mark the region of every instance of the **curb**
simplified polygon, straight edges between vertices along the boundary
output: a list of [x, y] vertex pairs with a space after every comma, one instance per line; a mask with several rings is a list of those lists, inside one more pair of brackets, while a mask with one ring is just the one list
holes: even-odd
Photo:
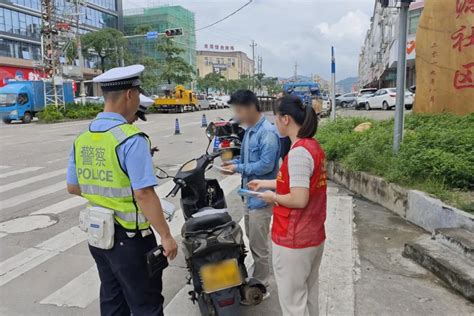
[[440, 200], [432, 197], [422, 191], [406, 189], [398, 185], [389, 182], [382, 178], [363, 172], [349, 170], [333, 160], [326, 163], [327, 174], [328, 178], [337, 183], [373, 202], [379, 204], [412, 223], [432, 233], [439, 228], [450, 228], [455, 227], [464, 228], [469, 231], [474, 232], [474, 215], [468, 213], [446, 204]]

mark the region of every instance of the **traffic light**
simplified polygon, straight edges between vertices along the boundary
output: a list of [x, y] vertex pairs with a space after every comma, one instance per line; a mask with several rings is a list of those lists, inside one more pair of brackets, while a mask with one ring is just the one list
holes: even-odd
[[182, 36], [183, 34], [183, 29], [181, 28], [172, 28], [170, 29], [166, 29], [165, 32], [165, 36], [168, 37]]

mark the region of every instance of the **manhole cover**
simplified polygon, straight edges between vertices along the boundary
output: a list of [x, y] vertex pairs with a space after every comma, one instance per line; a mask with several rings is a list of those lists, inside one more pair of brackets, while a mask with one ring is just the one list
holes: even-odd
[[57, 218], [55, 218], [45, 215], [34, 215], [32, 216], [20, 217], [0, 223], [0, 232], [6, 233], [10, 234], [17, 233], [27, 232], [52, 226], [58, 222]]

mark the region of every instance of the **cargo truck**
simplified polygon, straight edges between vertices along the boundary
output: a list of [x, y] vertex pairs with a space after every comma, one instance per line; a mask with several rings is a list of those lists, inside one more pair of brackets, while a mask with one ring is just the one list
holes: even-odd
[[169, 88], [164, 89], [164, 96], [156, 98], [154, 104], [156, 108], [159, 112], [166, 112], [173, 111], [177, 113], [182, 113], [186, 111], [192, 111], [199, 110], [198, 101], [193, 91], [185, 89], [185, 87], [181, 85], [177, 85], [173, 91]]
[[[6, 85], [0, 88], [0, 115], [3, 121], [7, 124], [14, 120], [21, 120], [25, 123], [30, 123], [35, 115], [44, 109], [46, 104], [46, 96], [45, 92], [48, 84], [52, 85], [44, 81], [8, 81]], [[64, 103], [70, 103], [74, 102], [74, 97], [72, 85], [72, 82], [68, 81], [64, 81], [62, 85], [58, 87], [58, 93], [60, 93]]]

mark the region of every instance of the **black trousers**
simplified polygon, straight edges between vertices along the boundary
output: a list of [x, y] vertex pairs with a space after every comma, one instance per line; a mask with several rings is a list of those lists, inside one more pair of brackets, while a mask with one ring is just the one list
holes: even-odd
[[151, 279], [147, 273], [145, 254], [156, 246], [156, 240], [153, 234], [143, 238], [139, 232], [133, 239], [126, 236], [124, 229], [116, 225], [114, 247], [109, 250], [105, 250], [89, 246], [90, 251], [97, 265], [101, 282], [100, 293], [100, 310], [102, 316], [131, 316], [162, 316], [164, 299], [162, 295], [162, 273]]

